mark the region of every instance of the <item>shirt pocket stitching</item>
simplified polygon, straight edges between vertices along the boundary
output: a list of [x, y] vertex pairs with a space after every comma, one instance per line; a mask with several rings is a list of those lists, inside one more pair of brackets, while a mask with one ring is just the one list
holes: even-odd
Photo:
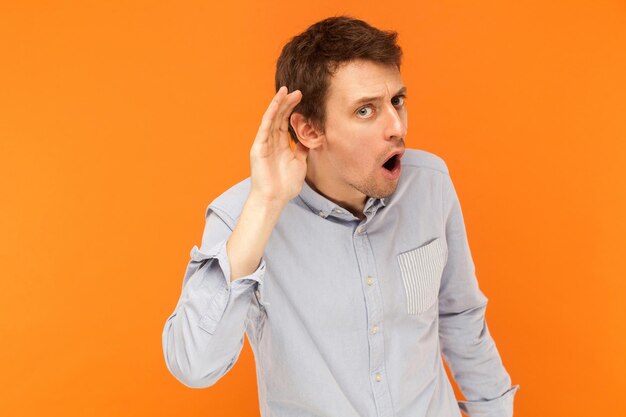
[[441, 238], [435, 238], [434, 240], [420, 247], [401, 253], [397, 256], [400, 268], [401, 274], [406, 296], [407, 308], [408, 315], [418, 315], [423, 313], [429, 309], [437, 300], [442, 273], [445, 265], [446, 249]]

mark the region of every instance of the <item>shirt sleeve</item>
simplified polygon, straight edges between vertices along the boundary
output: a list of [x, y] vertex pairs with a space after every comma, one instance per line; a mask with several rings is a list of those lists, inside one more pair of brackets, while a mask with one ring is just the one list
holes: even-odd
[[182, 384], [194, 388], [204, 388], [213, 385], [232, 368], [238, 358], [243, 346], [247, 314], [255, 289], [263, 280], [265, 269], [265, 262], [263, 258], [256, 270], [251, 274], [230, 282], [230, 265], [226, 249], [226, 242], [232, 230], [211, 207], [207, 211], [206, 222], [201, 248], [193, 247], [183, 282], [181, 295], [174, 311], [167, 320], [162, 335], [163, 349], [167, 368]]
[[444, 181], [444, 219], [446, 239], [448, 248], [448, 259], [443, 272], [439, 297], [439, 335], [443, 356], [467, 401], [459, 401], [459, 408], [469, 417], [511, 417], [513, 413], [513, 398], [520, 385], [511, 386], [511, 380], [503, 365], [494, 341], [489, 332], [485, 318], [485, 313], [488, 300], [479, 288], [475, 273], [475, 268], [470, 251], [460, 204], [450, 177], [446, 173]]

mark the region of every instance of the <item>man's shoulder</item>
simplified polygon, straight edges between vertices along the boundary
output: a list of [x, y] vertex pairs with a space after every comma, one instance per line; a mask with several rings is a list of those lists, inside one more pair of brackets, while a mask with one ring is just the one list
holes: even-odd
[[403, 167], [413, 167], [419, 169], [429, 169], [441, 172], [445, 174], [449, 174], [448, 168], [443, 158], [433, 153], [424, 150], [416, 149], [409, 149], [407, 148], [402, 159], [402, 163]]
[[206, 213], [210, 210], [217, 212], [223, 220], [229, 223], [229, 226], [233, 227], [241, 212], [250, 192], [251, 184], [250, 177], [247, 178], [234, 185], [224, 192], [210, 203]]

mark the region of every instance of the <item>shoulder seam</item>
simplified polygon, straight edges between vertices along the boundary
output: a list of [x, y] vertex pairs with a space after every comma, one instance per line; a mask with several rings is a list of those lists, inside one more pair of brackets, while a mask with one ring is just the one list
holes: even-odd
[[436, 154], [422, 149], [414, 149], [408, 148], [401, 163], [407, 167], [418, 168], [424, 168], [450, 175], [446, 162], [443, 158]]
[[212, 203], [208, 206], [207, 213], [208, 216], [208, 210], [212, 210], [228, 227], [231, 231], [234, 229], [236, 222], [224, 209]]
[[449, 171], [446, 169], [433, 167], [433, 166], [419, 164], [415, 164], [410, 162], [406, 162], [408, 163], [405, 163], [405, 166], [414, 168], [418, 168], [429, 169], [447, 175], [449, 175]]

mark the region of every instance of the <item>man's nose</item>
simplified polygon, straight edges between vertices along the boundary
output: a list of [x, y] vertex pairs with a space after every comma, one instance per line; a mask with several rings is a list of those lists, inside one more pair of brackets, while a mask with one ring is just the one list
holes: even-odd
[[385, 129], [386, 127], [385, 136], [385, 140], [395, 140], [402, 139], [406, 136], [407, 130], [406, 124], [396, 108], [390, 103], [385, 108]]

